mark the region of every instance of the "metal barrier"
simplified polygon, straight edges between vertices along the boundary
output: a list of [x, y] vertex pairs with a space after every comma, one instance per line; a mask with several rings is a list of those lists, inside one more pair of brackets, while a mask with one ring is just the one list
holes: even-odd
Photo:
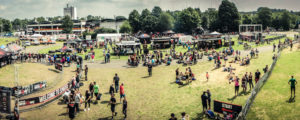
[[[251, 94], [247, 100], [247, 101], [242, 110], [236, 119], [239, 120], [245, 120], [246, 118], [246, 116], [248, 112], [258, 93], [266, 82], [267, 82], [268, 79], [272, 73], [273, 70], [276, 64], [278, 59], [280, 58], [281, 52], [284, 48], [288, 47], [288, 45], [283, 45], [280, 49], [277, 54], [277, 58], [275, 59], [274, 60], [270, 67], [270, 70], [265, 73], [255, 86], [253, 90], [252, 89]], [[294, 39], [293, 44], [298, 42], [300, 39], [296, 40], [295, 41]]]

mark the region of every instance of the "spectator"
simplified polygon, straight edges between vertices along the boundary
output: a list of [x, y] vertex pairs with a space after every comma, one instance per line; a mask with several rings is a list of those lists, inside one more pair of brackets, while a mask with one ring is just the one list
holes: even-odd
[[96, 101], [96, 103], [98, 99], [97, 99], [99, 92], [99, 87], [96, 83], [95, 81], [94, 83], [94, 92], [93, 90], [95, 97]]
[[121, 104], [121, 99], [124, 98], [125, 98], [124, 84], [122, 83], [120, 87], [120, 102]]
[[201, 97], [203, 109], [203, 111], [204, 113], [207, 109], [207, 99], [208, 99], [206, 95], [206, 91], [205, 93], [204, 91]]
[[257, 70], [255, 73], [255, 83], [257, 83], [259, 81], [261, 73], [260, 73], [258, 69]]
[[90, 105], [92, 97], [91, 99], [91, 93], [87, 90], [86, 89], [85, 98], [86, 96], [85, 101], [85, 109], [84, 110], [85, 112], [88, 104], [88, 110], [87, 108], [88, 112], [90, 109]]
[[113, 79], [113, 81], [115, 85], [115, 91], [117, 94], [119, 86], [119, 82], [120, 78], [119, 78], [117, 73], [116, 73]]
[[211, 109], [211, 94], [209, 90], [207, 90], [207, 97], [209, 109]]
[[294, 79], [294, 76], [291, 76], [291, 78], [288, 83], [290, 84], [291, 88], [291, 98], [292, 96], [292, 92], [294, 92], [294, 98], [295, 96], [295, 86], [297, 83], [296, 79]]
[[112, 118], [113, 120], [113, 117], [117, 115], [117, 112], [115, 112], [116, 100], [114, 96], [114, 94], [112, 94], [111, 97], [109, 104], [111, 105]]
[[127, 118], [127, 104], [128, 106], [127, 102], [126, 97], [124, 97], [123, 102], [123, 107], [122, 111], [124, 115], [124, 118]]
[[171, 113], [171, 118], [168, 120], [177, 120], [177, 118], [176, 118], [174, 113]]

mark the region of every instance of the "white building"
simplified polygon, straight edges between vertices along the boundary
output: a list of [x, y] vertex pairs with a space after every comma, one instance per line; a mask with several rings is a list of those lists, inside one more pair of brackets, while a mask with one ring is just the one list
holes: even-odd
[[121, 26], [124, 22], [125, 21], [121, 21], [113, 22], [115, 21], [112, 21], [108, 22], [101, 22], [100, 24], [100, 28], [108, 28], [115, 29], [117, 32], [118, 34]]
[[70, 5], [68, 3], [66, 8], [64, 8], [64, 16], [69, 16], [72, 18], [70, 19], [76, 20], [77, 18], [77, 14], [76, 7], [72, 6], [68, 6]]
[[[27, 34], [31, 35], [34, 34], [50, 35], [57, 34], [62, 34], [62, 32], [63, 28], [61, 26], [63, 25], [60, 23], [50, 23], [46, 24], [35, 24], [27, 25]], [[75, 34], [79, 35], [83, 33], [86, 29], [85, 28], [86, 22], [82, 21], [72, 21], [74, 22], [73, 25], [72, 32]]]

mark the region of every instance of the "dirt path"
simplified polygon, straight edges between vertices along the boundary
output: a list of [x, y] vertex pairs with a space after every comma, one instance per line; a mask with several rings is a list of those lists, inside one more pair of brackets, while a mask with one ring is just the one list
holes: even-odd
[[62, 46], [62, 44], [57, 44], [59, 43], [55, 44], [45, 45], [32, 46], [28, 47], [20, 52], [27, 53], [37, 53], [41, 50], [51, 48], [51, 47]]

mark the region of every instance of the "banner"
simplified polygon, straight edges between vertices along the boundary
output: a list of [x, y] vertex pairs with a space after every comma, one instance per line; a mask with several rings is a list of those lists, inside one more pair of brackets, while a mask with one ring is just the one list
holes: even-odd
[[11, 91], [9, 90], [0, 90], [0, 112], [7, 113], [11, 113]]
[[35, 97], [26, 99], [19, 100], [19, 106], [21, 107], [37, 104], [44, 103], [54, 99], [64, 93], [68, 88], [68, 84], [66, 85], [65, 85], [62, 87], [49, 93], [42, 96]]
[[227, 103], [215, 100], [214, 101], [214, 111], [220, 113], [224, 114], [225, 112], [225, 114], [230, 113], [234, 113], [239, 114], [241, 112], [242, 108], [242, 106], [238, 105], [230, 104], [232, 103]]
[[23, 86], [15, 87], [13, 89], [13, 94], [11, 95], [16, 96], [22, 97], [30, 94], [40, 90], [44, 88], [46, 88], [46, 81], [41, 81], [43, 82], [38, 82], [27, 86]]

